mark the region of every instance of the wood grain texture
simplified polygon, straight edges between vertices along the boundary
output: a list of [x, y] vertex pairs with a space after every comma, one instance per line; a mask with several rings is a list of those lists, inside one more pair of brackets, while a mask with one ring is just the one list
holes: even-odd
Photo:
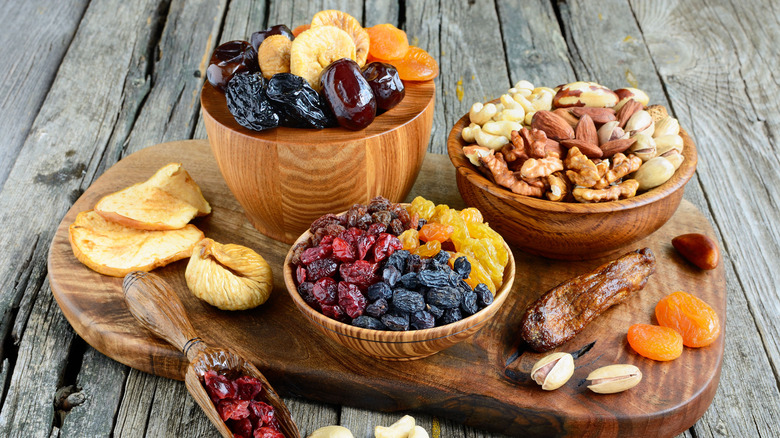
[[[207, 343], [230, 345], [242, 356], [254, 357], [264, 374], [282, 393], [382, 410], [413, 409], [447, 417], [452, 416], [468, 424], [509, 434], [590, 431], [608, 435], [642, 436], [660, 426], [666, 434], [680, 432], [694, 422], [709, 404], [717, 386], [723, 345], [722, 336], [712, 347], [689, 351], [673, 363], [660, 365], [636, 356], [626, 347], [624, 330], [633, 322], [650, 322], [656, 300], [681, 287], [708, 301], [723, 318], [725, 313], [723, 269], [704, 273], [684, 262], [671, 248], [670, 237], [692, 230], [712, 235], [712, 231], [691, 204], [684, 203], [674, 218], [657, 232], [636, 245], [651, 247], [657, 255], [659, 270], [641, 294], [608, 312], [560, 349], [572, 352], [595, 340], [597, 345], [581, 359], [572, 383], [584, 377], [592, 367], [624, 362], [638, 364], [645, 375], [641, 391], [632, 391], [617, 397], [596, 398], [573, 383], [551, 394], [542, 394], [526, 375], [539, 355], [522, 350], [518, 360], [506, 364], [517, 346], [517, 325], [523, 309], [543, 292], [563, 280], [593, 268], [605, 260], [585, 262], [556, 262], [516, 252], [518, 286], [494, 318], [474, 337], [426, 359], [401, 363], [374, 361], [330, 342], [309, 325], [283, 292], [280, 268], [288, 247], [251, 231], [220, 179], [214, 163], [194, 164], [209, 157], [206, 142], [187, 142], [191, 155], [184, 164], [215, 209], [198, 223], [208, 236], [257, 248], [276, 269], [276, 289], [267, 303], [254, 311], [227, 313], [211, 308], [185, 292], [182, 261], [159, 270], [178, 293], [196, 330]], [[119, 360], [156, 372], [182, 376], [187, 361], [179, 353], [137, 328], [117, 296], [118, 279], [103, 277], [78, 264], [62, 234], [72, 216], [106, 193], [155, 171], [158, 163], [164, 163], [184, 145], [175, 143], [146, 149], [125, 159], [99, 179], [67, 215], [53, 244], [50, 271], [54, 293], [79, 334]], [[426, 170], [432, 186], [447, 186], [433, 176], [452, 169], [444, 156], [431, 156]], [[456, 198], [451, 178], [448, 195], [441, 202]], [[97, 298], [101, 301], [99, 316], [90, 303]], [[509, 413], [521, 408], [522, 417]], [[96, 289], [74, 286], [89, 283]], [[110, 314], [106, 325], [97, 322]], [[435, 377], [447, 375], [446, 382]]]
[[271, 238], [291, 243], [315, 220], [327, 212], [344, 211], [356, 203], [364, 203], [376, 196], [384, 196], [394, 202], [402, 200], [409, 192], [419, 172], [426, 150], [433, 117], [435, 88], [432, 81], [406, 83], [404, 98], [397, 106], [376, 117], [368, 127], [358, 132], [339, 127], [316, 130], [309, 130], [281, 127], [259, 132], [247, 129], [239, 125], [228, 110], [224, 95], [208, 84], [203, 87], [201, 99], [205, 124], [212, 150], [226, 183], [243, 208], [254, 227]]

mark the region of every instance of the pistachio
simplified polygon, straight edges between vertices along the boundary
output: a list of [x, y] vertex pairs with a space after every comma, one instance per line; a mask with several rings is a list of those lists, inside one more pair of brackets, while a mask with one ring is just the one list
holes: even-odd
[[653, 136], [658, 137], [669, 135], [679, 135], [680, 128], [678, 120], [674, 118], [669, 116], [664, 117], [655, 123], [655, 130]]
[[671, 149], [671, 150], [659, 156], [664, 158], [671, 162], [671, 163], [676, 171], [683, 162], [685, 157], [675, 149]]
[[[628, 120], [625, 125], [624, 130], [632, 136], [638, 133], [643, 133], [652, 127], [654, 131], [654, 125], [652, 120], [652, 116], [645, 110], [641, 110], [634, 113]], [[650, 131], [650, 136], [652, 133]]]
[[574, 362], [571, 354], [562, 352], [557, 352], [544, 357], [537, 362], [533, 367], [531, 373], [531, 377], [537, 384], [541, 385], [543, 390], [553, 390], [557, 389], [567, 382], [572, 376], [574, 369]]
[[659, 156], [673, 149], [674, 149], [681, 153], [683, 149], [683, 140], [681, 136], [674, 134], [676, 135], [666, 135], [654, 138], [656, 144], [657, 152], [656, 152]]
[[655, 157], [646, 162], [635, 172], [634, 177], [639, 184], [639, 190], [648, 190], [658, 186], [669, 180], [675, 171], [674, 165], [666, 157]]
[[606, 123], [601, 126], [598, 131], [599, 145], [602, 145], [614, 140], [628, 138], [628, 136], [623, 129], [618, 126], [619, 121], [611, 121]]
[[636, 366], [627, 364], [619, 364], [602, 367], [593, 371], [585, 379], [591, 382], [588, 387], [591, 391], [602, 394], [609, 394], [621, 392], [636, 386], [642, 380], [642, 373]]
[[640, 158], [645, 162], [653, 158], [657, 155], [657, 147], [655, 141], [650, 135], [638, 134], [631, 137], [636, 142], [629, 148], [629, 152], [634, 154]]

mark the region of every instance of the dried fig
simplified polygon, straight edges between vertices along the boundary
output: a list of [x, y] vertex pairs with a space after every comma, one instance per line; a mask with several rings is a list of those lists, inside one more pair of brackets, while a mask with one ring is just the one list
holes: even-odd
[[319, 77], [323, 69], [338, 59], [345, 58], [356, 59], [355, 50], [355, 45], [351, 37], [345, 31], [333, 26], [317, 26], [303, 32], [292, 42], [290, 56], [290, 72], [295, 75], [303, 77], [314, 89], [319, 91], [320, 87]]
[[258, 49], [258, 63], [262, 74], [264, 78], [269, 79], [275, 74], [280, 73], [290, 73], [290, 54], [292, 43], [290, 39], [282, 35], [273, 35], [266, 38], [260, 45]]
[[263, 304], [268, 298], [273, 288], [272, 272], [267, 262], [258, 254], [249, 248], [234, 244], [220, 244], [209, 238], [205, 238], [196, 244], [186, 269], [185, 276], [188, 287], [195, 296], [223, 310], [246, 310]]
[[314, 15], [311, 24], [312, 28], [319, 26], [334, 26], [344, 31], [350, 36], [354, 43], [355, 47], [355, 55], [352, 59], [356, 61], [361, 68], [365, 65], [367, 57], [369, 51], [370, 39], [368, 32], [360, 25], [359, 21], [350, 15], [344, 12], [336, 10], [321, 11]]

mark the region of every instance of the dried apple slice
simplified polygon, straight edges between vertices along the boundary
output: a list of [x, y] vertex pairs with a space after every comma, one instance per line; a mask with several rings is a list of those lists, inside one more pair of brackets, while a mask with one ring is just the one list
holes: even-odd
[[98, 273], [121, 278], [128, 273], [136, 270], [147, 271], [190, 256], [195, 245], [204, 238], [204, 233], [192, 224], [176, 230], [156, 231], [141, 230], [127, 227], [107, 220], [92, 210], [78, 213], [76, 220], [69, 228], [69, 238], [74, 255], [79, 261]]
[[303, 32], [293, 40], [291, 48], [290, 63], [290, 73], [303, 77], [315, 90], [320, 90], [319, 78], [322, 70], [334, 61], [343, 58], [349, 58], [355, 61], [355, 45], [351, 37], [344, 31], [336, 27], [323, 25], [311, 28]]
[[356, 57], [352, 59], [355, 60], [361, 68], [365, 65], [369, 51], [370, 39], [368, 32], [363, 28], [357, 19], [344, 12], [336, 10], [325, 10], [315, 14], [311, 23], [311, 27], [327, 25], [334, 26], [347, 32], [354, 42], [356, 51]]
[[260, 45], [258, 49], [258, 63], [262, 74], [264, 78], [269, 79], [275, 74], [280, 73], [290, 73], [290, 56], [292, 41], [284, 35], [273, 35], [266, 38]]
[[146, 230], [171, 230], [183, 228], [193, 217], [209, 214], [212, 210], [197, 185], [180, 163], [170, 163], [159, 170], [148, 180], [103, 197], [95, 206], [94, 211], [106, 219], [128, 227]]

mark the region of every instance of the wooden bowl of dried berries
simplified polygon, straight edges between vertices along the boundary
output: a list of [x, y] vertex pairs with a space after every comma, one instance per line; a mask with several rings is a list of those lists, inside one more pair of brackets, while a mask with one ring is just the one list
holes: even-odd
[[477, 103], [453, 126], [448, 139], [448, 153], [455, 168], [458, 187], [465, 203], [482, 211], [487, 221], [511, 244], [527, 252], [555, 259], [580, 260], [610, 255], [657, 230], [674, 214], [682, 198], [685, 185], [695, 173], [697, 154], [693, 141], [662, 105], [647, 106], [649, 98], [643, 91], [632, 88], [613, 90], [592, 82], [576, 82], [555, 88], [535, 87], [527, 81], [520, 81], [499, 99], [485, 104]]
[[211, 59], [201, 97], [203, 117], [211, 147], [225, 181], [256, 229], [272, 238], [291, 243], [316, 219], [326, 212], [341, 211], [380, 194], [398, 202], [408, 194], [420, 170], [429, 141], [433, 117], [435, 88], [432, 80], [438, 73], [436, 62], [427, 53], [407, 47], [415, 56], [386, 61], [369, 53], [369, 29], [365, 29], [352, 17], [340, 11], [322, 11], [314, 16], [310, 27], [295, 35], [283, 24], [253, 33], [249, 41], [231, 41], [218, 46]]
[[394, 204], [383, 198], [376, 198], [366, 205], [356, 205], [341, 215], [328, 214], [320, 218], [298, 239], [285, 259], [284, 274], [287, 289], [296, 306], [320, 332], [345, 347], [376, 358], [401, 361], [424, 358], [469, 338], [491, 319], [510, 293], [515, 274], [514, 258], [504, 240], [484, 222], [479, 211], [473, 208], [457, 211], [418, 197], [410, 204]]

